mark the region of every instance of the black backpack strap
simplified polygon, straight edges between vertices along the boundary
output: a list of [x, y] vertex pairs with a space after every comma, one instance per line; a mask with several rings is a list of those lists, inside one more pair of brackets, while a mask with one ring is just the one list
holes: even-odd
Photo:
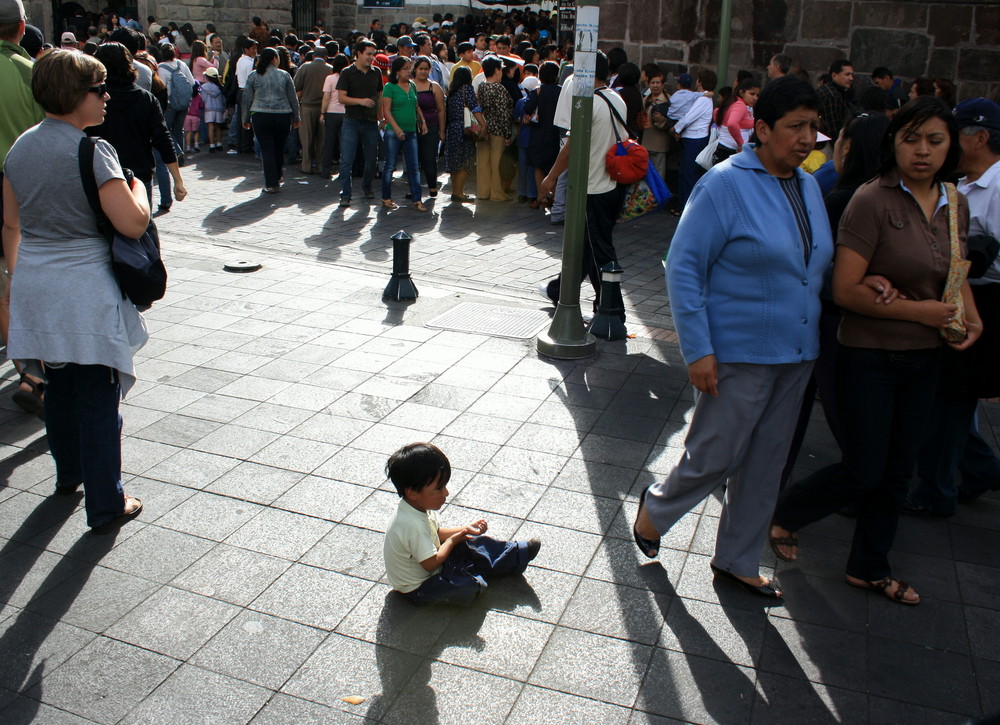
[[[608, 106], [613, 116], [624, 129], [629, 137], [634, 138], [638, 138], [638, 134], [632, 129], [628, 125], [615, 108], [613, 104], [598, 89], [594, 93], [603, 100]], [[613, 123], [612, 125], [615, 133], [616, 139], [621, 142], [621, 138], [618, 131], [617, 125]]]

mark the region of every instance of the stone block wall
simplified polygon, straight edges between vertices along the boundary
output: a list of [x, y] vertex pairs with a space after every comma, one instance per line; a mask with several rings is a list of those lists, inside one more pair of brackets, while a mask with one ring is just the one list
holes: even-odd
[[[761, 71], [774, 53], [785, 52], [814, 76], [826, 70], [832, 61], [844, 57], [852, 59], [858, 72], [867, 73], [881, 65], [891, 68], [896, 76], [908, 79], [921, 75], [946, 77], [956, 81], [960, 98], [982, 95], [995, 98], [1000, 92], [1000, 4], [991, 0], [734, 0], [730, 53], [729, 83], [741, 67]], [[661, 0], [657, 2], [631, 2], [627, 0], [600, 0], [601, 47], [623, 46], [633, 62], [661, 62], [669, 71], [682, 72], [699, 65], [716, 69], [721, 0]]]

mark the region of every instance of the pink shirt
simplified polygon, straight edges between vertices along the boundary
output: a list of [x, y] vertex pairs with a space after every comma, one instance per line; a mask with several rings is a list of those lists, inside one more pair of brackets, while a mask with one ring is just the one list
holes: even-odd
[[752, 109], [748, 107], [742, 99], [737, 98], [725, 113], [724, 126], [720, 128], [720, 143], [728, 148], [740, 149], [745, 142], [749, 140], [754, 124]]
[[205, 57], [200, 57], [194, 60], [192, 70], [192, 74], [195, 80], [200, 83], [204, 83], [204, 72], [209, 66], [218, 69], [218, 65], [217, 61], [209, 62]]
[[323, 94], [330, 93], [330, 101], [327, 107], [323, 109], [323, 113], [346, 113], [345, 106], [339, 102], [339, 94], [336, 87], [340, 77], [340, 73], [335, 73], [326, 77], [323, 88]]

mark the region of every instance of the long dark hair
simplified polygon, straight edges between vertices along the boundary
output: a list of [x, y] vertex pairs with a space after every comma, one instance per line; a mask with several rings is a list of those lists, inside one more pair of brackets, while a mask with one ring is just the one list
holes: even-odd
[[961, 157], [958, 128], [953, 113], [941, 99], [931, 96], [919, 96], [904, 105], [891, 121], [884, 137], [882, 148], [882, 161], [878, 174], [883, 176], [897, 170], [897, 163], [895, 149], [895, 137], [901, 131], [914, 131], [929, 120], [936, 118], [945, 122], [950, 141], [948, 153], [941, 167], [935, 174], [934, 182], [943, 181], [954, 175]]
[[761, 88], [761, 83], [751, 76], [743, 79], [733, 91], [722, 103], [717, 111], [716, 120], [717, 125], [722, 126], [725, 121], [725, 116], [729, 109], [737, 99], [740, 99], [739, 93], [745, 92], [753, 88]]
[[102, 63], [107, 71], [106, 81], [109, 85], [131, 87], [136, 79], [137, 73], [133, 65], [132, 56], [122, 43], [114, 42], [105, 42], [96, 48], [94, 57]]
[[454, 70], [454, 74], [449, 89], [449, 96], [459, 91], [463, 86], [472, 84], [472, 77], [471, 70], [466, 66], [459, 66]]
[[259, 75], [263, 76], [272, 65], [275, 59], [279, 58], [277, 50], [271, 47], [265, 49], [257, 56], [256, 67], [256, 71]]
[[852, 143], [845, 156], [841, 175], [835, 188], [850, 188], [859, 186], [877, 175], [878, 171], [882, 145], [889, 123], [888, 117], [881, 113], [872, 113], [853, 118], [843, 127], [841, 143], [848, 140]]
[[191, 49], [190, 60], [192, 67], [196, 59], [200, 57], [207, 59], [207, 48], [204, 42], [200, 40], [195, 40], [191, 45]]
[[398, 72], [404, 68], [406, 64], [414, 62], [411, 58], [400, 55], [393, 60], [388, 76], [390, 83], [398, 83]]

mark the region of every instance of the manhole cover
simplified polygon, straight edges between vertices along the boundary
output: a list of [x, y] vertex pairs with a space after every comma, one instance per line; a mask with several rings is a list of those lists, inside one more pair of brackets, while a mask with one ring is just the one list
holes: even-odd
[[462, 303], [425, 324], [429, 328], [465, 332], [517, 339], [525, 339], [535, 336], [549, 321], [549, 316], [545, 311], [476, 303]]

